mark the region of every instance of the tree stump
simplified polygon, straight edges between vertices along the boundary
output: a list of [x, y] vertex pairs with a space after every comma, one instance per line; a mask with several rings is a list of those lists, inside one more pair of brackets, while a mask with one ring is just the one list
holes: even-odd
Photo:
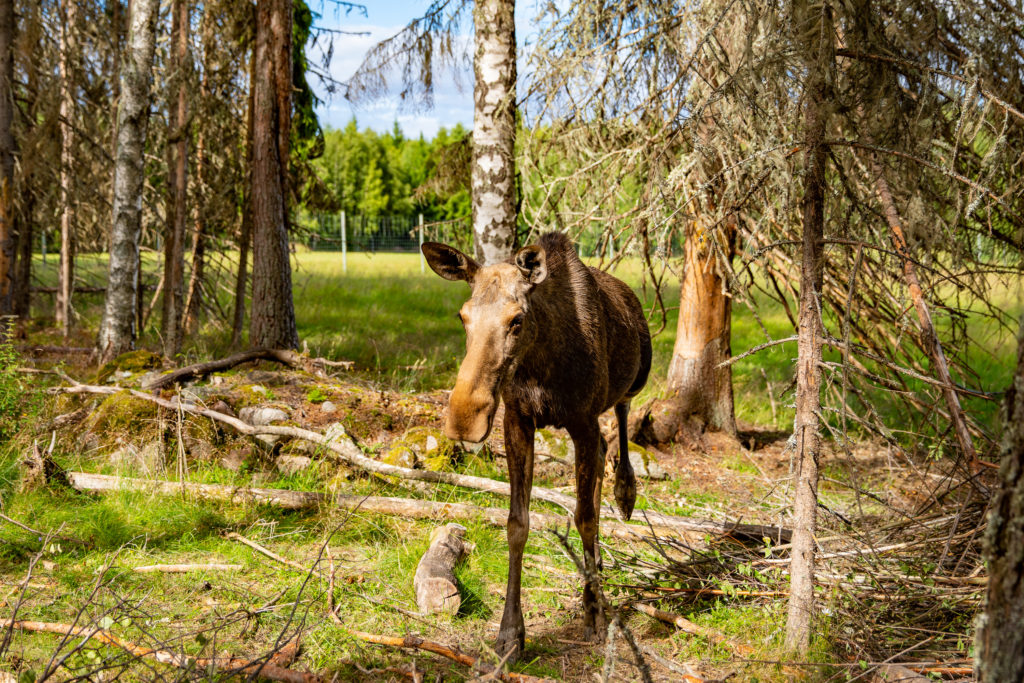
[[414, 578], [414, 586], [418, 608], [422, 613], [441, 613], [456, 614], [461, 606], [461, 597], [455, 583], [454, 568], [472, 548], [472, 544], [464, 540], [466, 528], [453, 522], [442, 527], [438, 527], [432, 532], [430, 546], [419, 562]]

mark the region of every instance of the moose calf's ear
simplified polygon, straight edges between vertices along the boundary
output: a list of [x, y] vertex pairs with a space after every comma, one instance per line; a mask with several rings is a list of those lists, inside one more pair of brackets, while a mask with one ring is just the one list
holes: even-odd
[[542, 247], [535, 245], [532, 245], [521, 248], [516, 254], [514, 260], [515, 264], [526, 279], [531, 283], [535, 285], [540, 283], [547, 277], [548, 273], [546, 262], [546, 252]]
[[457, 249], [441, 243], [433, 242], [424, 242], [421, 247], [422, 252], [427, 262], [433, 271], [442, 277], [451, 281], [462, 280], [471, 282], [480, 266], [474, 260]]

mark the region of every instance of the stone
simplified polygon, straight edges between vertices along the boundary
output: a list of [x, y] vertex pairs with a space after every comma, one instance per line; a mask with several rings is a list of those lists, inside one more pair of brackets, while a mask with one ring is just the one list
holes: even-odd
[[413, 449], [405, 445], [396, 445], [387, 452], [381, 460], [385, 463], [406, 468], [415, 468], [417, 463], [416, 453]]
[[211, 410], [233, 417], [237, 417], [236, 413], [226, 401], [219, 399], [213, 403], [210, 407]]
[[669, 478], [668, 474], [660, 465], [652, 454], [647, 450], [631, 442], [629, 444], [629, 459], [636, 476], [651, 479], [660, 480]]
[[337, 407], [332, 401], [328, 400], [321, 403], [321, 411], [325, 413], [332, 413], [337, 411]]
[[[288, 413], [279, 408], [267, 406], [249, 406], [242, 408], [239, 412], [239, 418], [245, 422], [253, 426], [265, 426], [288, 419]], [[256, 436], [257, 439], [271, 447], [284, 439], [279, 435], [262, 434]]]
[[312, 459], [306, 456], [288, 455], [280, 455], [275, 460], [275, 466], [281, 473], [287, 476], [295, 474], [308, 468], [312, 463]]
[[425, 452], [430, 454], [430, 452], [438, 449], [439, 445], [437, 438], [432, 435], [428, 435], [425, 441]]
[[252, 454], [251, 448], [246, 447], [244, 448], [238, 448], [230, 450], [226, 455], [221, 458], [220, 464], [227, 469], [236, 472], [241, 469]]
[[554, 459], [570, 465], [575, 464], [575, 447], [570, 437], [560, 435], [550, 430], [541, 428], [535, 431], [534, 446], [535, 456], [541, 461], [548, 459]]
[[288, 413], [279, 408], [267, 406], [248, 406], [243, 408], [239, 412], [239, 418], [250, 425], [257, 426], [264, 426], [287, 420], [289, 417]]
[[163, 471], [163, 462], [159, 442], [153, 441], [146, 444], [140, 448], [132, 444], [128, 444], [111, 453], [109, 457], [111, 464], [118, 469], [125, 468], [148, 475], [156, 474]]

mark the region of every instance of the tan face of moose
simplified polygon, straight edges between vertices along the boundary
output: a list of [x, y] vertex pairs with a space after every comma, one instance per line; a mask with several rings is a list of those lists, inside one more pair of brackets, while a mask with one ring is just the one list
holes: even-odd
[[489, 435], [503, 385], [510, 378], [515, 367], [537, 337], [529, 299], [532, 290], [547, 277], [546, 256], [542, 247], [530, 246], [519, 249], [512, 262], [483, 267], [457, 249], [439, 243], [429, 242], [422, 245], [422, 251], [430, 267], [440, 276], [450, 280], [465, 280], [472, 286], [472, 294], [457, 313], [467, 333], [466, 354], [458, 373], [455, 386], [451, 394], [444, 429], [446, 436], [454, 440], [479, 444]]

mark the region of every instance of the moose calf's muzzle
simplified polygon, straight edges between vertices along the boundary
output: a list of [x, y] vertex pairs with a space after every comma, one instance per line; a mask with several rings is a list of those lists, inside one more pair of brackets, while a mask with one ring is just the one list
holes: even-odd
[[451, 395], [444, 430], [447, 437], [456, 441], [479, 443], [483, 442], [489, 434], [494, 414], [497, 407], [497, 398], [487, 388], [471, 386], [462, 381], [458, 381]]

